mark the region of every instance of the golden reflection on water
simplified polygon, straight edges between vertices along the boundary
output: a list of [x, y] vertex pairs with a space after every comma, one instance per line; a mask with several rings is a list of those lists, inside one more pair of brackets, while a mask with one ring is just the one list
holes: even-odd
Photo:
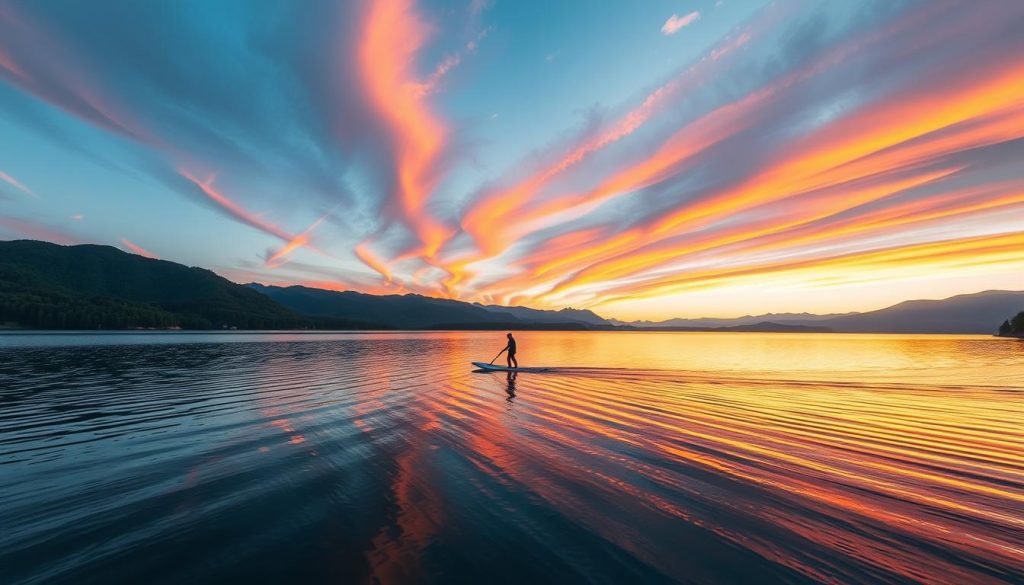
[[1023, 345], [1015, 340], [995, 339], [988, 336], [821, 334], [777, 334], [696, 332], [692, 333], [652, 332], [613, 332], [598, 334], [590, 332], [559, 332], [557, 336], [544, 332], [522, 332], [516, 335], [522, 342], [521, 354], [533, 364], [576, 367], [680, 370], [684, 371], [735, 372], [745, 376], [755, 373], [814, 379], [861, 379], [865, 376], [896, 381], [914, 381], [916, 376], [940, 376], [963, 383], [1011, 382], [1013, 373], [998, 366], [1015, 367], [1019, 378]]
[[[356, 582], [523, 580], [596, 581], [1014, 583], [1024, 570], [1024, 342], [980, 336], [946, 336], [573, 332], [516, 332], [521, 365], [552, 367], [547, 373], [473, 373], [469, 362], [489, 358], [504, 345], [504, 332], [331, 334], [226, 337], [250, 342], [145, 347], [36, 349], [8, 360], [11, 389], [0, 409], [0, 460], [19, 472], [18, 481], [1, 480], [0, 516], [12, 527], [0, 559], [36, 581], [48, 575], [146, 580], [151, 566], [122, 562], [135, 547], [201, 542], [205, 535], [234, 525], [252, 553], [242, 565], [216, 542], [194, 545], [209, 551], [209, 565], [183, 563], [179, 576], [232, 577], [225, 568], [251, 567], [264, 576], [276, 566], [301, 567], [313, 581], [343, 575]], [[119, 549], [106, 557], [92, 555], [93, 540], [54, 534], [53, 525], [87, 530], [117, 522]], [[166, 484], [173, 507], [148, 500]], [[255, 513], [265, 517], [256, 531], [245, 521]], [[52, 366], [67, 358], [74, 376]]]
[[[556, 366], [550, 374], [522, 374], [517, 381], [516, 421], [479, 416], [495, 409], [477, 410], [462, 434], [470, 438], [471, 452], [490, 463], [482, 471], [513, 480], [557, 507], [567, 506], [595, 532], [632, 550], [644, 532], [643, 514], [671, 517], [710, 529], [722, 537], [818, 581], [843, 581], [842, 563], [825, 562], [812, 551], [826, 550], [882, 580], [918, 579], [930, 582], [1012, 582], [1012, 571], [1024, 568], [1024, 415], [1024, 343], [985, 337], [921, 336], [621, 333], [518, 334], [523, 365]], [[580, 473], [600, 485], [600, 490], [646, 507], [635, 523], [610, 522], [600, 498], [592, 500], [572, 487]], [[444, 395], [442, 404], [463, 405], [481, 393], [505, 388], [504, 375], [488, 374]], [[715, 511], [732, 510], [743, 518], [738, 527], [723, 521]], [[1004, 574], [978, 571], [975, 565], [1013, 568]], [[673, 575], [669, 558], [649, 560]], [[762, 530], [738, 528], [746, 522], [769, 523]], [[540, 465], [560, 480], [528, 471]], [[714, 480], [693, 481], [694, 472], [711, 474]], [[521, 439], [530, 438], [528, 454]], [[742, 489], [726, 488], [737, 481]]]

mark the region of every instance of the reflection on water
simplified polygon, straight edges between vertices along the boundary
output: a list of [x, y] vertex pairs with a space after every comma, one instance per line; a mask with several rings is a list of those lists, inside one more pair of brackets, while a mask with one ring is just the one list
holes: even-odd
[[503, 346], [502, 333], [0, 335], [0, 562], [6, 583], [221, 582], [227, 579], [350, 582], [468, 581], [473, 582], [887, 582], [1018, 583], [1024, 568], [1024, 393], [1024, 342], [987, 337], [525, 332], [518, 336], [523, 364], [555, 367], [544, 374], [473, 373], [470, 364]]
[[518, 373], [514, 372], [508, 372], [506, 375], [507, 384], [506, 391], [508, 396], [507, 400], [511, 405], [513, 401], [516, 396], [516, 381], [518, 377]]

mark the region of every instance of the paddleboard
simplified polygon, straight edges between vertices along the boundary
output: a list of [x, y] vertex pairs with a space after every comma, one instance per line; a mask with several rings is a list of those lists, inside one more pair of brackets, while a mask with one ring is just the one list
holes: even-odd
[[548, 371], [550, 368], [532, 367], [528, 367], [510, 368], [506, 366], [497, 365], [484, 362], [470, 362], [475, 366], [480, 369], [488, 371], [499, 371], [522, 372], [541, 372]]

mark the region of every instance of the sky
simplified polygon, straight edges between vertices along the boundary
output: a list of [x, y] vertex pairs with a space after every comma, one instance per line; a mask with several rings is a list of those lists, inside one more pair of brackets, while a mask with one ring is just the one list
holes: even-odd
[[810, 311], [823, 313], [876, 309], [911, 298], [938, 298], [990, 289], [1024, 289], [1024, 6], [1019, 0], [826, 2], [785, 0], [663, 0], [635, 2], [480, 0], [451, 1], [121, 0], [0, 0], [0, 238], [113, 245], [130, 252], [211, 269], [233, 281], [432, 296], [543, 308], [579, 307], [624, 320]]

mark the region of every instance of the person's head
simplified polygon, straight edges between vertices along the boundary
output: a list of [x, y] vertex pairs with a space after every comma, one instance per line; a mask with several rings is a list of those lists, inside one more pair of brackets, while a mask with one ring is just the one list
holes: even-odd
[[510, 332], [508, 333], [507, 334], [507, 338], [512, 339], [513, 337], [512, 333]]

